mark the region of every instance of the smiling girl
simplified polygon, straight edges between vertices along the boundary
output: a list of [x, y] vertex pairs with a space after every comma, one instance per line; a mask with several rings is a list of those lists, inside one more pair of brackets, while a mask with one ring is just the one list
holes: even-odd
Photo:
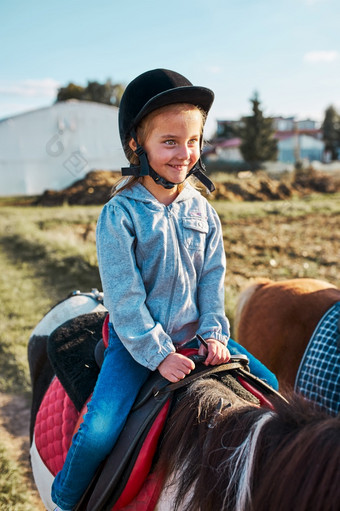
[[74, 438], [63, 469], [56, 477], [52, 491], [52, 500], [64, 510], [72, 509], [80, 499], [100, 463], [112, 449], [123, 426], [139, 391], [151, 372], [157, 370], [170, 382], [177, 382], [190, 373], [195, 366], [192, 360], [176, 351], [179, 346], [199, 335], [205, 342], [199, 346], [199, 354], [206, 356], [205, 365], [214, 365], [226, 362], [230, 357], [227, 345], [229, 334], [229, 324], [225, 314], [224, 298], [225, 256], [221, 226], [218, 216], [211, 204], [186, 180], [193, 174], [211, 190], [215, 188], [206, 176], [200, 160], [205, 120], [214, 98], [213, 92], [207, 88], [194, 86], [182, 75], [169, 70], [157, 69], [142, 74], [129, 84], [121, 100], [119, 119], [121, 142], [131, 166], [122, 170], [125, 177], [116, 187], [112, 198], [103, 208], [97, 224], [97, 249], [99, 266], [106, 306], [109, 312], [109, 344], [93, 395], [83, 422]]

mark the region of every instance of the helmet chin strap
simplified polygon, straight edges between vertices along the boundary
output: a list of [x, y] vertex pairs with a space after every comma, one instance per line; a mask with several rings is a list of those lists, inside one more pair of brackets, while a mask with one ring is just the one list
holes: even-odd
[[176, 183], [169, 181], [162, 177], [149, 165], [149, 174], [155, 182], [156, 184], [160, 185], [166, 189], [171, 189], [178, 185], [183, 183], [185, 180], [187, 176], [185, 178], [182, 182]]
[[184, 180], [179, 183], [173, 183], [160, 176], [150, 165], [148, 161], [147, 155], [142, 146], [137, 141], [136, 133], [132, 133], [133, 138], [137, 146], [135, 152], [139, 159], [140, 165], [130, 165], [129, 167], [125, 167], [121, 169], [123, 176], [130, 176], [141, 177], [149, 175], [156, 183], [162, 186], [166, 189], [171, 189], [178, 185], [183, 183], [189, 176], [193, 175], [204, 184], [211, 193], [216, 189], [213, 183], [204, 173], [206, 170], [204, 165], [200, 158], [192, 169], [188, 173]]

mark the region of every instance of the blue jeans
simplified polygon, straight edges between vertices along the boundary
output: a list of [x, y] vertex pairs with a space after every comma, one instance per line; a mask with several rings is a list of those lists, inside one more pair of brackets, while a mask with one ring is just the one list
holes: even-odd
[[78, 503], [90, 482], [102, 460], [110, 453], [123, 427], [139, 391], [150, 374], [150, 370], [136, 362], [123, 345], [110, 325], [109, 345], [105, 352], [104, 361], [91, 400], [88, 405], [88, 410], [84, 417], [84, 421], [73, 439], [62, 470], [56, 475], [52, 488], [52, 501], [63, 509], [71, 509]]
[[278, 381], [275, 375], [263, 364], [250, 353], [241, 345], [232, 339], [230, 338], [228, 342], [228, 348], [231, 355], [244, 354], [248, 357], [249, 361], [249, 366], [251, 373], [264, 381], [277, 391], [279, 388]]

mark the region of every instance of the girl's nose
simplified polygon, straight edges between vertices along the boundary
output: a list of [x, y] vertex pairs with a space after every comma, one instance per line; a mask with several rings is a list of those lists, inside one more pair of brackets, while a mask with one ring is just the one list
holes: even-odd
[[187, 145], [183, 144], [179, 146], [178, 147], [178, 157], [183, 160], [190, 159], [190, 149]]

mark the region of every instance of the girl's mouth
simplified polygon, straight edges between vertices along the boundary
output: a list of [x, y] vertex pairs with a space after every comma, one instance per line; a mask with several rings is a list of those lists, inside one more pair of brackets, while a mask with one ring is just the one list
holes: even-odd
[[176, 165], [170, 164], [170, 167], [178, 171], [182, 171], [187, 170], [188, 165]]

